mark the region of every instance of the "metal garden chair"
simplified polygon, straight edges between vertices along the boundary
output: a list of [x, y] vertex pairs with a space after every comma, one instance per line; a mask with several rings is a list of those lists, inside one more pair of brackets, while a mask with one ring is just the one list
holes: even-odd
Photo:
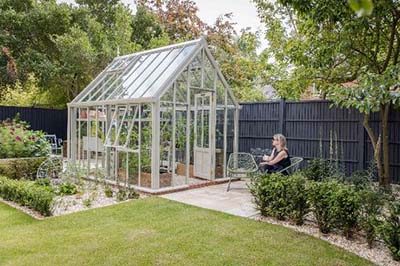
[[247, 153], [237, 152], [239, 153], [234, 153], [230, 154], [227, 166], [227, 173], [229, 177], [229, 180], [227, 190], [228, 191], [230, 190], [230, 186], [232, 179], [232, 177], [236, 176], [237, 177], [247, 177], [248, 174], [258, 171], [258, 166], [254, 159], [254, 158], [251, 154]]
[[301, 157], [291, 157], [290, 159], [291, 163], [290, 166], [287, 167], [279, 171], [279, 173], [284, 173], [285, 171], [290, 175], [297, 171], [299, 168], [300, 164], [303, 160], [303, 158]]

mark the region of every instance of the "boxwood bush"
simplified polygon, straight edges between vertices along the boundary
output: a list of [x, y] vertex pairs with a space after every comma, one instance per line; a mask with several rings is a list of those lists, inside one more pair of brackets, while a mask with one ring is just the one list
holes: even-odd
[[389, 207], [389, 213], [385, 214], [383, 223], [380, 227], [380, 235], [383, 240], [390, 251], [394, 260], [400, 261], [400, 202], [392, 202]]
[[311, 182], [309, 193], [309, 198], [312, 208], [315, 217], [320, 231], [323, 233], [329, 233], [335, 224], [335, 218], [333, 210], [334, 203], [334, 199], [333, 194], [337, 191], [339, 184], [336, 180], [332, 180], [324, 182]]
[[41, 163], [48, 157], [31, 157], [29, 158], [22, 158], [4, 159], [0, 159], [0, 175], [2, 175], [12, 179], [24, 179], [35, 180], [37, 171]]
[[275, 217], [281, 220], [289, 218], [296, 222], [296, 224], [302, 224], [304, 220], [304, 217], [308, 210], [306, 180], [300, 173], [290, 176], [286, 176], [276, 173], [269, 175], [262, 175], [253, 179], [249, 187], [255, 202], [262, 215], [267, 216], [267, 215]]
[[46, 216], [51, 216], [51, 208], [53, 200], [55, 194], [50, 190], [44, 186], [39, 185], [32, 181], [18, 180], [14, 180], [1, 176], [0, 177], [0, 195], [3, 199], [11, 201], [33, 209]]

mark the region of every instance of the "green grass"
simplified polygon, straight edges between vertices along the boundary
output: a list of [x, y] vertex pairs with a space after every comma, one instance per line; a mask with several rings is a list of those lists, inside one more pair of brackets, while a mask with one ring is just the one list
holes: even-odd
[[91, 210], [70, 215], [38, 221], [18, 211], [0, 203], [0, 265], [72, 265], [76, 266], [87, 265], [325, 265], [372, 265], [368, 261], [318, 239], [282, 227], [177, 203], [159, 198], [152, 197], [142, 200], [138, 200], [109, 207]]

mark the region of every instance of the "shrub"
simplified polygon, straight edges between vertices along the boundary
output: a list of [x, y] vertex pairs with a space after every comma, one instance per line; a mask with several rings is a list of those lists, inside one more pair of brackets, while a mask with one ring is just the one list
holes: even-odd
[[138, 199], [140, 197], [139, 193], [135, 192], [137, 191], [131, 190], [128, 192], [127, 198], [128, 196], [128, 199]]
[[330, 177], [332, 176], [332, 167], [331, 163], [327, 160], [326, 159], [318, 158], [319, 159], [314, 159], [309, 161], [308, 163], [308, 167], [304, 170], [303, 171], [306, 178], [310, 180], [317, 181], [322, 181], [326, 180]]
[[113, 190], [109, 187], [105, 187], [104, 192], [106, 196], [107, 197], [111, 198], [113, 195]]
[[118, 201], [123, 201], [127, 199], [127, 192], [123, 189], [119, 189], [117, 193], [116, 197]]
[[313, 208], [313, 212], [318, 223], [319, 229], [322, 233], [329, 233], [334, 226], [335, 220], [333, 209], [334, 203], [334, 199], [333, 195], [338, 188], [339, 184], [336, 180], [331, 180], [324, 182], [312, 182], [310, 186], [309, 193], [309, 198], [311, 205]]
[[39, 157], [35, 158], [26, 158], [4, 159], [0, 159], [0, 175], [2, 175], [12, 179], [25, 179], [34, 180], [36, 177], [37, 170], [42, 162], [47, 158], [45, 157]]
[[309, 208], [308, 199], [308, 194], [307, 181], [303, 175], [299, 173], [297, 173], [288, 177], [287, 185], [288, 185], [286, 198], [287, 197], [289, 204], [289, 218], [294, 221], [298, 225], [302, 225], [304, 222], [304, 217], [308, 212]]
[[360, 200], [359, 195], [356, 191], [354, 187], [344, 184], [338, 184], [332, 192], [332, 204], [333, 202], [332, 211], [333, 215], [335, 218], [335, 226], [343, 231], [343, 233], [347, 238], [351, 238], [354, 230], [358, 227], [358, 218], [360, 210]]
[[348, 177], [345, 179], [346, 183], [348, 183], [354, 185], [357, 190], [365, 189], [371, 186], [372, 180], [372, 175], [369, 171], [365, 170], [360, 170], [354, 172]]
[[88, 199], [83, 200], [83, 203], [85, 207], [90, 208], [92, 204], [92, 199], [88, 198]]
[[272, 174], [270, 175], [261, 176], [253, 179], [249, 187], [257, 207], [264, 216], [272, 216], [282, 220], [288, 217], [293, 220], [298, 224], [302, 224], [304, 220], [304, 216], [307, 212], [308, 208], [306, 186], [306, 179], [300, 174], [296, 174], [292, 176], [284, 176], [280, 174]]
[[18, 114], [13, 120], [8, 119], [0, 122], [0, 158], [10, 158], [33, 157], [38, 157], [47, 156], [50, 151], [50, 145], [44, 137], [44, 132], [29, 130], [29, 124], [20, 120]]
[[35, 183], [36, 185], [43, 186], [50, 186], [51, 183], [49, 178], [40, 178], [36, 180]]
[[78, 191], [78, 189], [76, 185], [68, 182], [64, 183], [62, 183], [59, 187], [58, 194], [63, 195], [73, 195], [77, 193]]
[[287, 183], [287, 177], [277, 173], [263, 176], [260, 180], [261, 184], [259, 193], [261, 194], [264, 201], [263, 204], [264, 207], [262, 211], [263, 214], [275, 217], [280, 220], [284, 219], [288, 216], [289, 210], [289, 202], [287, 201], [286, 192], [288, 186]]
[[31, 208], [37, 211], [43, 215], [47, 216], [51, 215], [51, 207], [55, 194], [44, 187], [37, 185], [31, 181], [14, 180], [4, 177], [0, 177], [0, 196], [3, 198]]
[[389, 212], [386, 216], [385, 214], [383, 223], [380, 227], [380, 235], [383, 240], [390, 251], [394, 260], [400, 261], [400, 202], [390, 203]]
[[377, 229], [379, 225], [379, 221], [378, 218], [381, 214], [384, 203], [384, 197], [382, 193], [373, 191], [373, 190], [366, 189], [359, 192], [360, 198], [360, 224], [361, 228], [365, 233], [367, 242], [369, 247], [371, 248], [374, 242], [377, 237]]

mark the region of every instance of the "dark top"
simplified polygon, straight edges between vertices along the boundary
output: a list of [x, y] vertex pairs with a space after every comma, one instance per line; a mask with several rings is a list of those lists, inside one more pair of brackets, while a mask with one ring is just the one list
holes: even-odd
[[289, 152], [288, 151], [287, 149], [284, 149], [280, 151], [275, 153], [274, 155], [274, 159], [280, 152], [286, 152], [287, 156], [287, 157], [281, 160], [275, 164], [279, 169], [283, 169], [291, 165]]

